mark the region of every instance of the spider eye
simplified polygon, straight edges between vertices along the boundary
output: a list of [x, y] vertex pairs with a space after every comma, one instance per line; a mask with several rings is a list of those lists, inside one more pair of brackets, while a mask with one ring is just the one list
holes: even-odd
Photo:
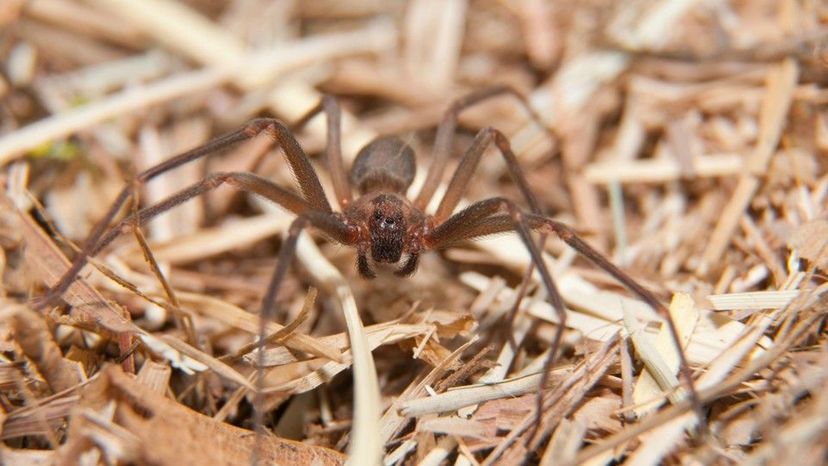
[[373, 216], [376, 221], [381, 221], [383, 218], [383, 216], [381, 212], [379, 211], [375, 211]]

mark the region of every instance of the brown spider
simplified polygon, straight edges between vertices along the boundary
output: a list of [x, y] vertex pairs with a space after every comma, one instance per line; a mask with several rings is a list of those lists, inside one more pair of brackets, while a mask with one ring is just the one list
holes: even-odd
[[[507, 87], [494, 87], [472, 93], [455, 101], [446, 113], [437, 131], [433, 160], [421, 190], [412, 202], [404, 194], [412, 182], [416, 168], [413, 150], [397, 137], [379, 137], [367, 145], [358, 153], [348, 177], [342, 165], [340, 109], [335, 98], [326, 97], [291, 128], [277, 119], [267, 118], [256, 119], [236, 130], [168, 160], [137, 175], [136, 183], [143, 183], [184, 164], [217, 152], [265, 133], [281, 146], [299, 185], [301, 196], [252, 173], [242, 172], [214, 173], [160, 202], [129, 215], [113, 227], [108, 227], [134, 190], [133, 184], [124, 188], [105, 216], [97, 225], [69, 269], [41, 301], [43, 305], [55, 302], [68, 288], [86, 262], [120, 235], [168, 210], [225, 183], [244, 191], [258, 194], [282, 206], [297, 215], [279, 252], [277, 265], [262, 302], [261, 318], [263, 323], [273, 319], [275, 297], [293, 257], [300, 232], [308, 226], [314, 227], [339, 243], [356, 247], [358, 272], [365, 278], [373, 278], [375, 266], [394, 267], [396, 275], [407, 276], [416, 270], [419, 255], [425, 251], [446, 248], [463, 241], [508, 231], [516, 231], [525, 245], [548, 293], [548, 298], [560, 319], [544, 369], [543, 385], [558, 349], [567, 318], [562, 299], [548, 270], [541, 258], [541, 249], [531, 235], [532, 231], [556, 235], [654, 308], [667, 322], [675, 342], [680, 342], [673, 321], [655, 296], [576, 235], [573, 229], [562, 223], [545, 217], [522, 172], [508, 140], [499, 130], [489, 127], [479, 131], [462, 158], [434, 215], [423, 213], [440, 182], [450, 151], [459, 113], [465, 108], [496, 96], [509, 95], [515, 97], [542, 128], [540, 120], [520, 94]], [[525, 211], [508, 198], [496, 197], [479, 201], [453, 214], [485, 149], [494, 142], [530, 211]], [[327, 144], [325, 157], [341, 212], [335, 212], [326, 197], [318, 177], [292, 133], [323, 111], [327, 118]], [[684, 380], [697, 413], [701, 415], [701, 405], [695, 390], [684, 353], [678, 345]], [[360, 193], [356, 200], [352, 196], [352, 187]]]

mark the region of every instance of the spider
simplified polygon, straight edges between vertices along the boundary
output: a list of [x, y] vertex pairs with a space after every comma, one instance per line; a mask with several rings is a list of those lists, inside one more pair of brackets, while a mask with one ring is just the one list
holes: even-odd
[[[531, 190], [506, 137], [492, 126], [480, 130], [462, 157], [434, 214], [426, 214], [425, 209], [443, 178], [460, 112], [487, 99], [505, 95], [514, 97], [540, 127], [544, 125], [523, 96], [510, 87], [500, 86], [476, 91], [453, 101], [438, 127], [432, 161], [421, 189], [412, 201], [404, 195], [412, 183], [416, 170], [414, 150], [398, 137], [380, 136], [361, 149], [347, 174], [343, 167], [341, 152], [341, 110], [336, 99], [327, 95], [292, 127], [274, 118], [254, 119], [238, 129], [137, 174], [135, 184], [141, 184], [184, 164], [223, 150], [264, 133], [280, 146], [298, 182], [301, 195], [285, 189], [264, 178], [248, 172], [214, 173], [158, 203], [136, 211], [110, 227], [120, 210], [134, 191], [134, 184], [124, 187], [102, 220], [98, 223], [68, 270], [42, 300], [42, 304], [53, 304], [68, 288], [90, 257], [98, 253], [118, 236], [172, 208], [224, 184], [262, 196], [297, 215], [279, 252], [276, 266], [263, 299], [260, 319], [264, 322], [274, 319], [275, 298], [294, 255], [299, 234], [307, 227], [315, 228], [337, 242], [356, 248], [358, 273], [366, 279], [374, 278], [378, 267], [391, 268], [399, 277], [415, 273], [420, 255], [426, 251], [448, 248], [460, 242], [507, 231], [516, 231], [529, 253], [559, 319], [540, 385], [545, 386], [548, 371], [558, 350], [567, 319], [562, 298], [541, 256], [541, 246], [532, 238], [532, 232], [540, 232], [542, 242], [546, 235], [556, 235], [647, 303], [665, 319], [679, 350], [683, 377], [696, 413], [700, 414], [700, 403], [675, 326], [665, 308], [654, 295], [580, 238], [571, 227], [543, 215], [540, 205]], [[529, 209], [524, 211], [516, 202], [504, 197], [494, 197], [476, 202], [454, 213], [483, 154], [492, 143], [496, 146]], [[315, 170], [293, 134], [322, 112], [327, 117], [327, 139], [325, 158], [340, 211], [336, 212], [327, 199]], [[542, 412], [538, 395], [537, 417]]]

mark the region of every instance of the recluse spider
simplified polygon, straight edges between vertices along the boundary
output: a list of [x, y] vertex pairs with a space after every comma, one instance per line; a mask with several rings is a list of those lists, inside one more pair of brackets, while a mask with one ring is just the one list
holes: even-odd
[[[434, 215], [423, 212], [440, 183], [450, 152], [459, 114], [465, 108], [499, 95], [510, 95], [516, 98], [541, 127], [540, 120], [520, 94], [507, 87], [494, 87], [474, 92], [457, 100], [450, 106], [437, 130], [433, 159], [421, 190], [412, 202], [404, 194], [413, 181], [416, 168], [413, 150], [399, 138], [386, 136], [375, 139], [359, 152], [347, 177], [342, 164], [340, 110], [335, 98], [327, 97], [290, 128], [279, 120], [270, 118], [256, 119], [236, 130], [168, 160], [137, 175], [135, 184], [141, 184], [184, 164], [223, 150], [264, 133], [274, 140], [282, 149], [299, 185], [301, 196], [252, 173], [242, 172], [214, 173], [158, 203], [136, 212], [139, 226], [162, 213], [224, 184], [265, 197], [297, 215], [278, 254], [277, 264], [262, 302], [261, 319], [263, 323], [273, 319], [276, 294], [292, 260], [300, 232], [311, 225], [335, 241], [357, 248], [357, 271], [366, 279], [374, 278], [376, 266], [393, 267], [396, 275], [405, 276], [414, 273], [420, 255], [426, 251], [447, 248], [460, 242], [507, 231], [516, 231], [528, 251], [560, 321], [544, 368], [543, 385], [558, 349], [567, 319], [562, 299], [548, 270], [541, 258], [541, 249], [530, 233], [554, 234], [632, 291], [665, 318], [675, 342], [680, 342], [675, 326], [666, 310], [656, 297], [575, 234], [569, 226], [544, 216], [537, 200], [531, 190], [506, 137], [492, 126], [480, 130], [463, 156]], [[523, 210], [513, 201], [501, 196], [476, 202], [453, 214], [485, 150], [491, 143], [497, 147], [529, 210]], [[42, 300], [41, 304], [52, 304], [66, 291], [88, 260], [124, 232], [130, 231], [136, 221], [135, 214], [128, 215], [113, 227], [109, 226], [133, 192], [134, 184], [122, 190], [108, 212], [96, 226], [69, 269]], [[325, 156], [335, 195], [342, 211], [334, 211], [307, 156], [292, 134], [321, 112], [327, 116], [327, 144]], [[701, 405], [694, 387], [685, 355], [677, 343], [685, 385], [696, 413], [701, 415]], [[360, 196], [352, 197], [352, 188], [356, 189]], [[541, 414], [540, 397], [536, 416]]]

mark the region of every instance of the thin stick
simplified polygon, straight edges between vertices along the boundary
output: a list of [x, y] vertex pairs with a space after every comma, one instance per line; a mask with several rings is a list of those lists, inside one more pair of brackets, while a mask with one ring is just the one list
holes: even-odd
[[[269, 78], [273, 79], [279, 74], [304, 65], [313, 60], [328, 60], [337, 56], [368, 52], [380, 49], [387, 40], [383, 38], [389, 33], [384, 30], [370, 27], [359, 31], [326, 35], [299, 41], [291, 44], [282, 44], [271, 50], [246, 54], [243, 49], [229, 60], [217, 62], [201, 70], [181, 73], [154, 83], [124, 90], [109, 97], [39, 121], [0, 138], [0, 167], [24, 152], [51, 140], [63, 138], [108, 119], [162, 103], [178, 97], [208, 90], [238, 78], [240, 71], [258, 67], [269, 68]], [[143, 5], [143, 2], [130, 2], [131, 6]], [[155, 19], [159, 18], [158, 12], [154, 14]], [[371, 42], [379, 38], [380, 42]], [[184, 30], [177, 26], [177, 30]]]
[[768, 82], [760, 118], [760, 133], [757, 145], [748, 162], [748, 172], [741, 177], [734, 193], [723, 211], [706, 247], [696, 273], [702, 275], [707, 274], [710, 268], [722, 255], [729, 242], [733, 232], [737, 226], [742, 213], [747, 207], [760, 185], [760, 175], [764, 174], [779, 142], [784, 126], [784, 121], [791, 104], [799, 73], [797, 62], [788, 57], [768, 75]]

